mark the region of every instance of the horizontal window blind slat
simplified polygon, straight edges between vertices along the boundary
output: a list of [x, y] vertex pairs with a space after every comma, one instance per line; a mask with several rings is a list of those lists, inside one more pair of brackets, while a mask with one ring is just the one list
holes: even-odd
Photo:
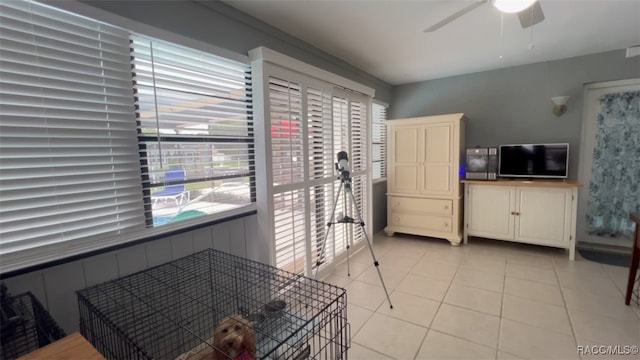
[[102, 59], [115, 65], [125, 58], [119, 50], [128, 42], [127, 36], [111, 39], [111, 43], [108, 38], [97, 32], [92, 38], [78, 37], [70, 33], [60, 35], [64, 37], [57, 38], [49, 29], [39, 29], [27, 27], [23, 29], [6, 27], [12, 23], [10, 19], [0, 17], [3, 22], [2, 32], [0, 34], [0, 42], [4, 48], [23, 54], [36, 56], [41, 59], [56, 59], [62, 61], [70, 61], [68, 54], [75, 54], [73, 60], [83, 64], [94, 64], [93, 60]]
[[29, 1], [6, 1], [0, 4], [0, 8], [4, 14], [12, 11], [11, 16], [17, 18], [21, 18], [30, 23], [39, 24], [47, 24], [51, 22], [55, 22], [59, 24], [64, 24], [78, 28], [83, 28], [93, 30], [99, 30], [104, 34], [114, 34], [127, 36], [128, 32], [126, 30], [97, 21], [92, 19], [56, 9], [46, 5]]
[[[20, 224], [10, 231], [5, 231], [3, 226], [3, 251], [10, 252], [12, 247], [32, 247], [38, 245], [48, 245], [53, 243], [85, 238], [91, 236], [100, 235], [119, 234], [126, 230], [128, 227], [139, 228], [142, 222], [139, 215], [128, 219], [126, 212], [117, 212], [109, 214], [101, 214], [101, 216], [92, 218], [85, 217], [71, 221], [71, 220], [64, 221], [65, 217], [53, 217], [33, 219], [40, 221], [47, 221], [43, 225], [37, 228], [29, 227], [29, 221]], [[113, 223], [119, 224], [118, 228], [114, 229]], [[81, 214], [66, 214], [67, 216], [72, 215], [83, 215]], [[140, 212], [136, 210], [131, 212], [140, 214]]]
[[13, 61], [4, 59], [0, 55], [0, 74], [9, 73], [20, 75], [34, 79], [29, 82], [35, 84], [41, 83], [37, 79], [64, 81], [68, 84], [90, 84], [108, 87], [121, 87], [123, 90], [130, 89], [131, 79], [118, 72], [125, 69], [90, 69], [79, 67], [75, 67], [72, 62], [66, 63], [51, 61], [39, 65], [37, 62], [32, 63], [33, 58]]

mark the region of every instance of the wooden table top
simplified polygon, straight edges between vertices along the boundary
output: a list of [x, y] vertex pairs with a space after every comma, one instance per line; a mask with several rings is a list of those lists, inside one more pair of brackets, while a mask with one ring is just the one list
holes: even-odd
[[97, 360], [103, 360], [105, 359], [81, 334], [76, 332], [44, 347], [34, 351], [19, 358], [19, 360], [53, 359], [58, 360], [74, 360], [78, 359]]

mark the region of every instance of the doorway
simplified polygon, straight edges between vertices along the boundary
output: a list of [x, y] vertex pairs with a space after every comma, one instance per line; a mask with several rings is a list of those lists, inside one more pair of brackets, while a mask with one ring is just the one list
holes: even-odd
[[579, 191], [578, 202], [577, 237], [579, 244], [585, 245], [589, 244], [610, 246], [615, 247], [630, 248], [632, 244], [629, 239], [604, 236], [600, 236], [588, 233], [587, 218], [588, 205], [590, 194], [589, 187], [591, 182], [593, 158], [594, 149], [596, 145], [596, 135], [598, 128], [596, 120], [598, 115], [601, 111], [600, 99], [605, 95], [633, 91], [640, 91], [640, 78], [626, 80], [586, 84], [584, 87], [584, 98], [580, 157], [578, 177], [583, 186]]

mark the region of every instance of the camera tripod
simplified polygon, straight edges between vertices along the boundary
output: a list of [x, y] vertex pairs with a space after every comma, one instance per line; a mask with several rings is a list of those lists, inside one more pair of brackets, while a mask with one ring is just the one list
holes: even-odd
[[[339, 163], [334, 164], [339, 174], [341, 185], [338, 190], [333, 206], [331, 217], [327, 225], [327, 230], [316, 262], [316, 266], [314, 275], [314, 279], [316, 278], [326, 250], [326, 244], [333, 225], [338, 224], [358, 224], [361, 228], [378, 275], [386, 296], [388, 302], [391, 309], [393, 308], [390, 298], [379, 267], [379, 263], [376, 258], [370, 241], [365, 228], [365, 224], [362, 218], [352, 191], [352, 187], [351, 180], [348, 169], [347, 156], [346, 152], [342, 151], [338, 154]], [[357, 219], [346, 215], [342, 216], [338, 219], [334, 218], [338, 202], [343, 190], [343, 203], [345, 207], [345, 212], [348, 208], [347, 203], [350, 199], [352, 207], [357, 215]], [[349, 252], [350, 246], [349, 239], [346, 239], [347, 269], [347, 275], [350, 276], [350, 265]], [[342, 169], [338, 166], [342, 164]]]

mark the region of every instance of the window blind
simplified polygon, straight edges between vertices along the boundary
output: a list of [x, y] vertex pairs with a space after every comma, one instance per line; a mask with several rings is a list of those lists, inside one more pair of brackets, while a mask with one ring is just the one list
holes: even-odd
[[254, 181], [253, 134], [253, 122], [251, 108], [251, 77], [249, 65], [192, 49], [154, 39], [136, 35], [132, 39], [132, 56], [137, 119], [147, 214], [147, 223], [154, 226], [207, 214], [213, 213], [248, 204], [255, 198], [251, 192]]
[[[4, 1], [0, 3], [0, 200], [0, 251], [4, 268], [13, 265], [9, 255], [17, 251], [33, 250], [44, 245], [84, 238], [93, 240], [144, 228], [139, 163], [136, 156], [138, 147], [136, 135], [129, 55], [129, 33], [122, 29], [32, 2]], [[43, 257], [65, 254], [66, 246], [53, 248], [41, 249]], [[34, 254], [28, 261], [37, 261]]]
[[383, 105], [374, 103], [372, 109], [372, 179], [375, 180], [377, 179], [386, 178], [386, 132], [387, 108]]

